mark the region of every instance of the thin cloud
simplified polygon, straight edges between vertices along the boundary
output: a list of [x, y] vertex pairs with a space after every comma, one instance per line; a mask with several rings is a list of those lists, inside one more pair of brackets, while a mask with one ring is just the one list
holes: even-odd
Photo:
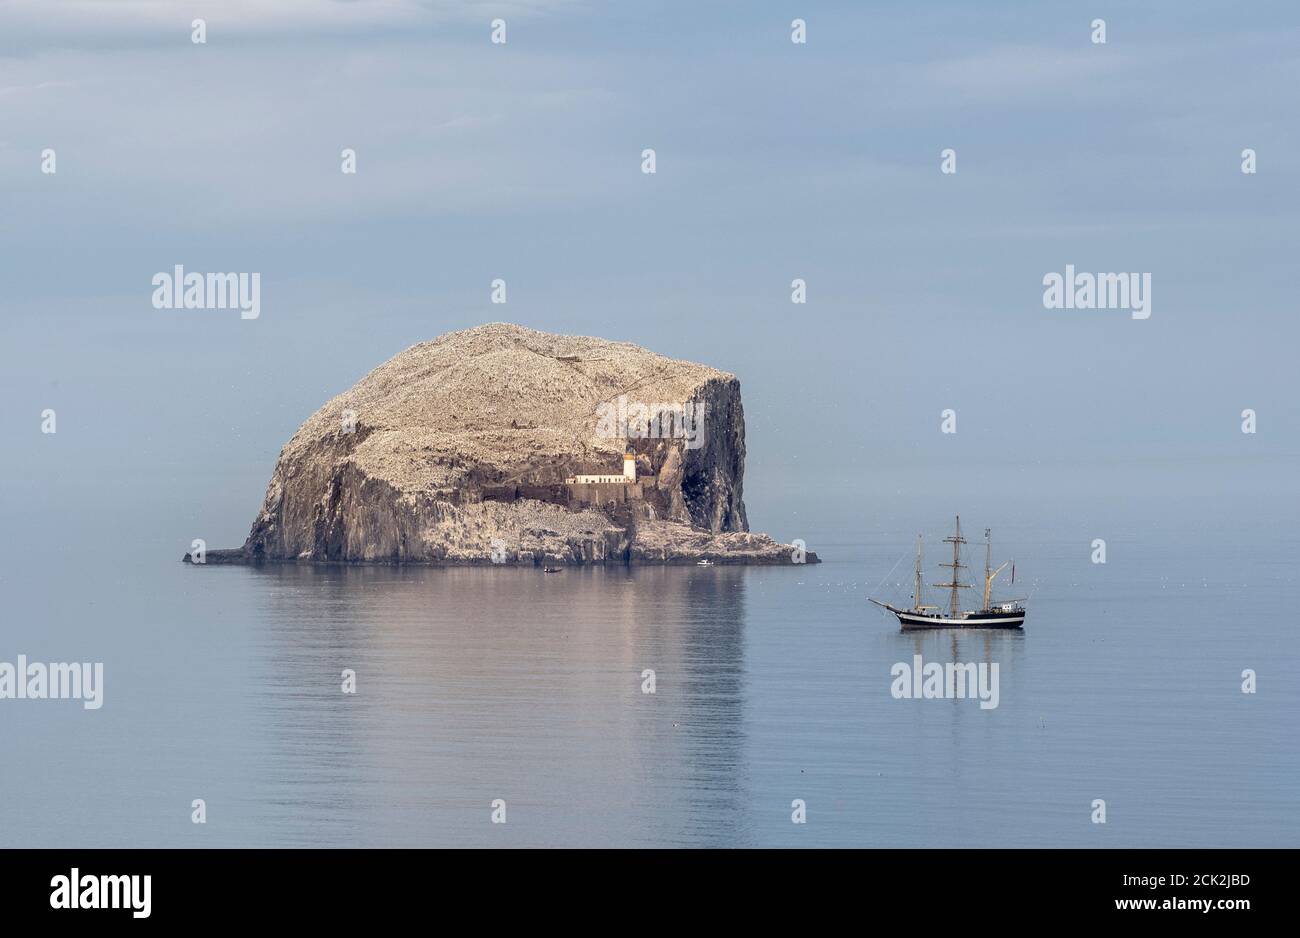
[[483, 22], [485, 30], [492, 18], [527, 18], [575, 7], [575, 0], [505, 0], [487, 7], [464, 0], [223, 0], [190, 0], [182, 6], [169, 0], [9, 0], [0, 9], [0, 55], [21, 56], [48, 49], [92, 47], [138, 47], [188, 36], [194, 19], [206, 20], [210, 44], [224, 38], [260, 36], [306, 37], [335, 34], [355, 37], [359, 32], [392, 32], [432, 27], [438, 24]]

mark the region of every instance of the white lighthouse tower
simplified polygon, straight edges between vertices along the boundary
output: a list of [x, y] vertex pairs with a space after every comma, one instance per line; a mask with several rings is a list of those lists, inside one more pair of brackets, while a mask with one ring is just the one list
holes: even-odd
[[634, 455], [630, 453], [625, 453], [623, 465], [623, 475], [625, 480], [629, 483], [635, 483], [637, 474], [636, 465], [636, 459]]

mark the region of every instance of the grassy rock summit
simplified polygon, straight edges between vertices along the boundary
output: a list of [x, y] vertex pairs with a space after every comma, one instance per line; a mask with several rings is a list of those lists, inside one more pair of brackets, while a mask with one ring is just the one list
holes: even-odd
[[207, 551], [204, 563], [287, 561], [461, 564], [691, 563], [704, 558], [720, 563], [791, 563], [795, 550], [749, 530], [742, 495], [746, 432], [737, 377], [702, 365], [669, 359], [628, 343], [544, 333], [509, 324], [488, 324], [413, 346], [383, 364], [313, 414], [282, 449], [260, 511], [242, 548]]

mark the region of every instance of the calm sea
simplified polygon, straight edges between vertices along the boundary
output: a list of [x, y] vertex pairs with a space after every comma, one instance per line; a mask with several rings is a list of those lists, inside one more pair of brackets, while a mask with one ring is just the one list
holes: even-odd
[[[793, 568], [580, 569], [553, 575], [518, 569], [194, 568], [178, 562], [187, 542], [164, 543], [109, 507], [49, 525], [47, 512], [14, 506], [1, 569], [6, 600], [0, 659], [104, 661], [104, 708], [89, 712], [73, 701], [0, 701], [0, 846], [106, 846], [1296, 846], [1300, 841], [1297, 795], [1297, 532], [1295, 505], [1263, 505], [1241, 501], [1162, 498], [1094, 503], [1010, 502], [952, 506], [931, 501], [865, 501], [794, 532], [760, 517], [755, 524], [785, 538], [803, 536], [825, 563]], [[1031, 595], [1025, 631], [909, 635], [865, 599], [879, 583], [888, 595], [907, 595], [915, 533], [927, 534], [927, 580], [940, 580], [938, 547], [958, 506], [972, 538], [992, 524], [998, 558], [1016, 557], [1016, 595]], [[998, 663], [999, 707], [983, 711], [976, 700], [894, 700], [890, 666], [919, 654], [927, 661]], [[1242, 694], [1242, 670], [1258, 672], [1258, 694]], [[1091, 563], [1093, 538], [1106, 539], [1107, 564]], [[206, 801], [207, 824], [191, 824], [193, 799]], [[356, 671], [357, 694], [341, 693], [342, 670]], [[1107, 824], [1091, 823], [1094, 799], [1106, 801]], [[493, 800], [506, 802], [506, 824], [491, 823]], [[795, 799], [806, 804], [806, 825], [790, 821]], [[645, 670], [655, 671], [655, 694], [642, 693]]]

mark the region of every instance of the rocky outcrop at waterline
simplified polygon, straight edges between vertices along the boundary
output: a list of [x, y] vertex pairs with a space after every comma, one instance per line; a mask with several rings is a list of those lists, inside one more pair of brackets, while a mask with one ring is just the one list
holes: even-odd
[[[781, 564], [818, 558], [749, 531], [742, 494], [745, 453], [744, 417], [737, 377], [702, 365], [669, 359], [628, 343], [549, 334], [507, 324], [490, 324], [415, 345], [385, 363], [313, 414], [283, 448], [249, 537], [240, 549], [206, 551], [204, 563], [313, 562], [463, 564], [692, 563], [698, 561]], [[623, 466], [628, 452], [636, 471]]]

